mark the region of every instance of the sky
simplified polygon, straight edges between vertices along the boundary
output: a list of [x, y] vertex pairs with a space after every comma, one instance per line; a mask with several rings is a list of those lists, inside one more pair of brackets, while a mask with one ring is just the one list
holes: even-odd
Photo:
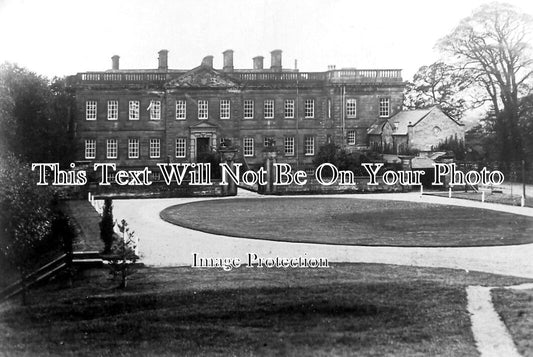
[[[163, 48], [169, 51], [169, 67], [175, 69], [190, 69], [198, 66], [205, 55], [214, 55], [214, 68], [222, 68], [222, 51], [234, 49], [234, 68], [251, 68], [253, 56], [264, 56], [265, 68], [270, 67], [270, 50], [283, 49], [283, 68], [295, 68], [295, 60], [300, 71], [326, 71], [329, 64], [341, 68], [403, 68], [403, 78], [409, 80], [420, 66], [430, 64], [441, 57], [434, 47], [438, 39], [451, 32], [461, 19], [470, 15], [484, 0], [404, 1], [308, 0], [97, 0], [86, 1], [65, 0], [0, 0], [0, 62], [9, 61], [48, 77], [69, 75], [86, 71], [103, 71], [111, 68], [111, 56], [120, 55], [120, 69], [157, 69], [157, 52]], [[508, 2], [533, 15], [533, 1], [512, 0]]]

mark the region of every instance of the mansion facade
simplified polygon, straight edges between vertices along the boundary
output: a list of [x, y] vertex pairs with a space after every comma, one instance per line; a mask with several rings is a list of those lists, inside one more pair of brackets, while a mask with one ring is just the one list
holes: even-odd
[[275, 142], [278, 161], [305, 168], [311, 165], [320, 146], [330, 142], [353, 149], [363, 149], [369, 146], [368, 130], [377, 120], [390, 118], [401, 110], [404, 85], [399, 69], [336, 69], [332, 66], [323, 72], [301, 72], [296, 69], [282, 68], [282, 50], [271, 51], [271, 68], [263, 68], [263, 56], [253, 58], [251, 69], [234, 69], [233, 64], [233, 50], [223, 52], [223, 69], [214, 69], [212, 56], [205, 57], [199, 66], [190, 70], [168, 69], [168, 51], [160, 50], [157, 70], [120, 70], [118, 56], [112, 56], [112, 69], [99, 72], [85, 72], [69, 77], [70, 84], [75, 92], [76, 101], [74, 130], [77, 143], [77, 159], [86, 162], [114, 162], [120, 167], [153, 167], [162, 162], [197, 162], [214, 150], [222, 143], [231, 141], [239, 150], [239, 158], [254, 168], [263, 165], [265, 147]]

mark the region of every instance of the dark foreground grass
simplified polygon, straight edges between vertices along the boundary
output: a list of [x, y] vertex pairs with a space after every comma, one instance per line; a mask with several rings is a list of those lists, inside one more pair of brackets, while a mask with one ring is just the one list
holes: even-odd
[[29, 306], [20, 306], [17, 301], [0, 305], [0, 355], [17, 356], [82, 355], [87, 356], [149, 356], [154, 355], [177, 356], [209, 355], [232, 356], [266, 355], [271, 356], [381, 356], [385, 355], [402, 356], [477, 356], [466, 308], [465, 286], [473, 284], [493, 286], [522, 283], [525, 279], [503, 277], [480, 273], [440, 269], [404, 267], [373, 264], [341, 264], [328, 269], [314, 270], [307, 269], [275, 270], [242, 268], [229, 272], [211, 269], [173, 268], [142, 268], [126, 292], [114, 289], [102, 271], [90, 271], [70, 289], [62, 288], [60, 283], [32, 291]]
[[237, 199], [203, 201], [169, 207], [161, 212], [161, 217], [165, 220], [178, 225], [211, 233], [240, 237], [300, 242], [351, 245], [424, 246], [428, 247], [445, 246], [488, 246], [533, 243], [533, 218], [507, 213], [467, 207], [462, 207], [422, 203], [348, 198], [312, 198], [290, 197], [284, 198]]
[[519, 352], [525, 357], [533, 357], [533, 290], [523, 290], [525, 291], [502, 289], [494, 289], [492, 292], [493, 303], [497, 311], [503, 320], [513, 338]]

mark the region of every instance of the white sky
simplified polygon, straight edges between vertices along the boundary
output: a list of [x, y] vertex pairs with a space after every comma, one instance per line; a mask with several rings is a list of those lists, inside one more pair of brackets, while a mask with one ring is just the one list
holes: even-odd
[[[222, 52], [227, 49], [234, 49], [234, 64], [236, 68], [252, 68], [252, 57], [259, 55], [265, 56], [265, 68], [270, 68], [270, 50], [283, 49], [283, 67], [294, 68], [294, 60], [298, 59], [298, 68], [302, 71], [325, 71], [330, 63], [340, 68], [402, 68], [404, 79], [410, 79], [419, 67], [437, 60], [439, 55], [433, 48], [437, 40], [448, 33], [465, 17], [486, 0], [450, 0], [446, 1], [392, 0], [366, 1], [344, 0], [133, 0], [124, 1], [102, 0], [81, 1], [67, 0], [0, 0], [0, 62], [9, 61], [49, 77], [67, 75], [85, 71], [110, 69], [112, 54], [120, 55], [120, 68], [142, 69], [157, 68], [157, 52], [161, 49], [169, 50], [169, 68], [189, 69], [198, 66], [205, 55], [213, 55], [215, 68], [222, 68]], [[533, 1], [513, 0], [508, 2], [533, 15]]]

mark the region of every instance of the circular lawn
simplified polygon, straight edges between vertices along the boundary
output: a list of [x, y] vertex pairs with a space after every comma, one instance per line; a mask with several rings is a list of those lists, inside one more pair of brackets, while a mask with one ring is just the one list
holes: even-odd
[[284, 241], [327, 244], [384, 246], [424, 246], [428, 247], [477, 246], [488, 246], [533, 243], [533, 218], [502, 212], [474, 208], [409, 202], [344, 198], [306, 198], [300, 197], [276, 198], [225, 199], [202, 201], [168, 207], [160, 213], [161, 218], [171, 223], [201, 231], [228, 236]]

